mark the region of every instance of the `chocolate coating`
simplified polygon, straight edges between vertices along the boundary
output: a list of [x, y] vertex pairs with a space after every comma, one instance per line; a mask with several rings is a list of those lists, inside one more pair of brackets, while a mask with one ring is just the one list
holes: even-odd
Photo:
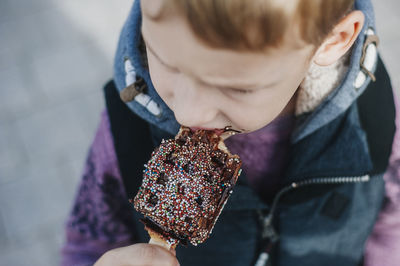
[[144, 171], [143, 182], [134, 200], [135, 209], [147, 216], [147, 223], [152, 222], [152, 227], [156, 227], [163, 232], [163, 237], [170, 242], [186, 239], [194, 245], [204, 242], [209, 236], [222, 209], [231, 193], [240, 171], [241, 161], [237, 155], [231, 155], [219, 149], [218, 145], [221, 140], [219, 136], [212, 131], [200, 130], [193, 132], [188, 128], [182, 128], [180, 133], [175, 139], [164, 141], [153, 153]]

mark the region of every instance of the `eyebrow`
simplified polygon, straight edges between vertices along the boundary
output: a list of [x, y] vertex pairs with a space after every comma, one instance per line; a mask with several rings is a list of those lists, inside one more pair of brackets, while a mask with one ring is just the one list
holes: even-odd
[[169, 65], [170, 64], [164, 63], [166, 62], [159, 57], [161, 56], [157, 56], [159, 55], [154, 51], [149, 44], [149, 42], [144, 38], [143, 31], [141, 34], [146, 47], [147, 47], [148, 51], [149, 49], [153, 55], [164, 65], [169, 68], [176, 70], [178, 70], [177, 68]]
[[[269, 84], [270, 85], [261, 86], [257, 84], [246, 84], [224, 85], [216, 85], [203, 80], [197, 77], [193, 76], [192, 76], [195, 80], [201, 84], [211, 87], [214, 87], [222, 89], [234, 89], [238, 90], [243, 89], [252, 89], [256, 90], [264, 88], [272, 87], [272, 86], [276, 85], [276, 82]], [[161, 58], [149, 44], [149, 43], [144, 36], [143, 31], [141, 28], [141, 35], [147, 49], [158, 59], [160, 63], [169, 68], [176, 71], [179, 71], [179, 69], [168, 64], [162, 59]]]

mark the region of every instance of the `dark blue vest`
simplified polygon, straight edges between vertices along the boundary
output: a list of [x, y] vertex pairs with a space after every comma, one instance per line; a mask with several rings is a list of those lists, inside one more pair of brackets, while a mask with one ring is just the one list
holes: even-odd
[[[384, 184], [382, 176], [387, 167], [395, 130], [394, 121], [395, 114], [392, 90], [389, 78], [380, 60], [376, 72], [377, 82], [370, 84], [366, 90], [352, 106], [335, 120], [292, 146], [290, 160], [285, 174], [282, 178], [281, 189], [270, 202], [263, 201], [247, 184], [245, 173], [241, 176], [209, 239], [199, 246], [177, 247], [177, 257], [182, 265], [253, 265], [262, 253], [268, 250], [269, 257], [268, 264], [283, 266], [295, 265], [320, 266], [340, 265], [345, 266], [356, 266], [362, 263], [364, 245], [372, 229], [382, 205], [384, 197]], [[143, 166], [147, 161], [153, 148], [159, 144], [162, 138], [169, 138], [173, 137], [148, 124], [136, 116], [123, 104], [113, 83], [111, 81], [105, 88], [106, 101], [120, 169], [129, 199], [134, 197], [141, 183]], [[142, 242], [147, 242], [149, 238], [140, 222], [132, 225], [132, 229]], [[137, 221], [141, 215], [132, 209], [132, 214]]]

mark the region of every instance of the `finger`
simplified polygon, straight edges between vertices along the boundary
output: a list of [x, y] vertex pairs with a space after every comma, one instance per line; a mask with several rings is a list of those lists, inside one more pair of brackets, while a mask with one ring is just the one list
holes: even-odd
[[119, 249], [114, 250], [115, 252], [114, 256], [123, 264], [134, 266], [145, 265], [175, 266], [180, 265], [173, 253], [169, 251], [164, 248], [154, 245], [146, 244], [137, 244], [131, 246]]
[[176, 257], [176, 249], [175, 248], [171, 248], [169, 251]]

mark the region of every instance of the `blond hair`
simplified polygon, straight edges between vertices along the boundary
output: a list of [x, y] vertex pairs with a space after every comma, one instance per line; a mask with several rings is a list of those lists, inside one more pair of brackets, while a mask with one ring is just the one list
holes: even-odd
[[[195, 35], [210, 46], [218, 48], [228, 48], [238, 50], [262, 50], [268, 47], [275, 47], [281, 44], [288, 29], [296, 25], [300, 38], [307, 43], [317, 46], [326, 38], [333, 28], [352, 8], [355, 0], [164, 0], [162, 11], [169, 9], [174, 5], [187, 20]], [[160, 12], [158, 18], [165, 12]]]

